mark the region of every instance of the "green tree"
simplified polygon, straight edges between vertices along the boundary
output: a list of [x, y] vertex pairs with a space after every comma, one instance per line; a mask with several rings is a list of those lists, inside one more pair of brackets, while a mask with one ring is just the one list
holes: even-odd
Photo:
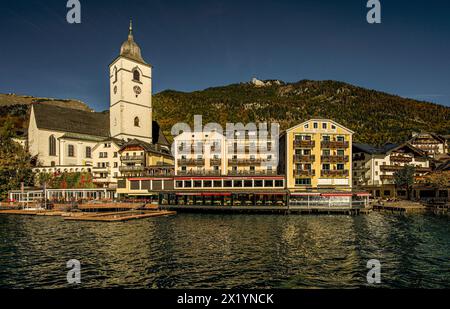
[[8, 191], [19, 188], [22, 181], [26, 186], [34, 184], [33, 183], [34, 176], [32, 171], [31, 156], [21, 145], [12, 140], [15, 136], [13, 123], [8, 119], [0, 126], [0, 200], [6, 198]]
[[405, 165], [401, 170], [397, 171], [394, 175], [394, 182], [397, 188], [401, 188], [406, 190], [407, 194], [407, 199], [410, 200], [411, 196], [412, 189], [415, 181], [415, 167], [411, 165]]

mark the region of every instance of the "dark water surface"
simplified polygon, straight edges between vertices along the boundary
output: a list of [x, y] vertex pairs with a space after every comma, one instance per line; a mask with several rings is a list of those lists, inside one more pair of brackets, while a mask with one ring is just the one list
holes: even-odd
[[367, 260], [378, 259], [382, 266], [382, 287], [408, 287], [439, 288], [450, 287], [450, 220], [448, 216], [419, 215], [407, 216], [374, 213], [355, 217], [341, 216], [225, 215], [179, 214], [173, 217], [149, 219], [119, 223], [64, 222], [61, 218], [6, 216], [0, 216], [0, 288], [56, 288], [67, 287], [67, 260], [78, 259], [81, 263], [82, 287], [173, 288], [348, 288], [367, 286]]

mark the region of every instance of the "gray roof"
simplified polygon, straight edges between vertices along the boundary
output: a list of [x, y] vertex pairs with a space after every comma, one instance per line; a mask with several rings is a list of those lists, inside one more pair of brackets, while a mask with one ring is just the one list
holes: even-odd
[[389, 143], [386, 144], [381, 147], [377, 147], [367, 144], [353, 143], [352, 147], [354, 148], [353, 152], [364, 152], [370, 154], [384, 154], [393, 149], [398, 147], [400, 145]]
[[141, 147], [144, 151], [158, 154], [173, 157], [169, 149], [161, 147], [163, 145], [157, 144], [153, 144], [147, 143], [143, 141], [135, 139], [133, 139], [123, 144], [120, 150], [121, 151], [131, 146], [137, 146]]
[[[37, 127], [40, 129], [45, 129], [55, 131], [66, 132], [64, 137], [71, 138], [85, 139], [88, 135], [89, 140], [97, 139], [102, 140], [101, 138], [110, 138], [110, 125], [109, 112], [90, 112], [56, 106], [49, 104], [33, 104]], [[153, 143], [170, 147], [170, 144], [156, 121], [152, 121]]]
[[81, 134], [94, 136], [107, 137], [109, 136], [109, 113], [105, 112], [101, 113], [84, 111], [47, 104], [33, 104], [33, 106], [37, 127], [40, 129], [44, 129], [56, 131]]

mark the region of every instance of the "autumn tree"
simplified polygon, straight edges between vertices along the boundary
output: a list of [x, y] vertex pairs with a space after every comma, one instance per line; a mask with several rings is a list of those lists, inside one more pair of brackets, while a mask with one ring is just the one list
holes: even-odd
[[411, 165], [405, 165], [401, 170], [397, 171], [394, 175], [394, 182], [397, 188], [401, 188], [406, 190], [407, 194], [407, 199], [410, 200], [411, 196], [412, 189], [415, 181], [415, 167]]
[[25, 185], [32, 185], [34, 176], [32, 171], [31, 156], [20, 144], [16, 143], [13, 139], [15, 136], [14, 127], [11, 121], [8, 118], [0, 127], [0, 199], [6, 199], [8, 191], [20, 188], [21, 182], [24, 182]]

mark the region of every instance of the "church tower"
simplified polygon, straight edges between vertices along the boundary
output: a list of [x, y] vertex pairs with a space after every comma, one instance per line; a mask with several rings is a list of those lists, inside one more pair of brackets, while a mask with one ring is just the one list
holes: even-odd
[[109, 66], [110, 78], [110, 132], [112, 137], [126, 140], [137, 139], [148, 143], [152, 143], [152, 69], [151, 65], [147, 64], [142, 57], [140, 47], [134, 42], [132, 23], [130, 22], [128, 39], [122, 44], [120, 54]]

